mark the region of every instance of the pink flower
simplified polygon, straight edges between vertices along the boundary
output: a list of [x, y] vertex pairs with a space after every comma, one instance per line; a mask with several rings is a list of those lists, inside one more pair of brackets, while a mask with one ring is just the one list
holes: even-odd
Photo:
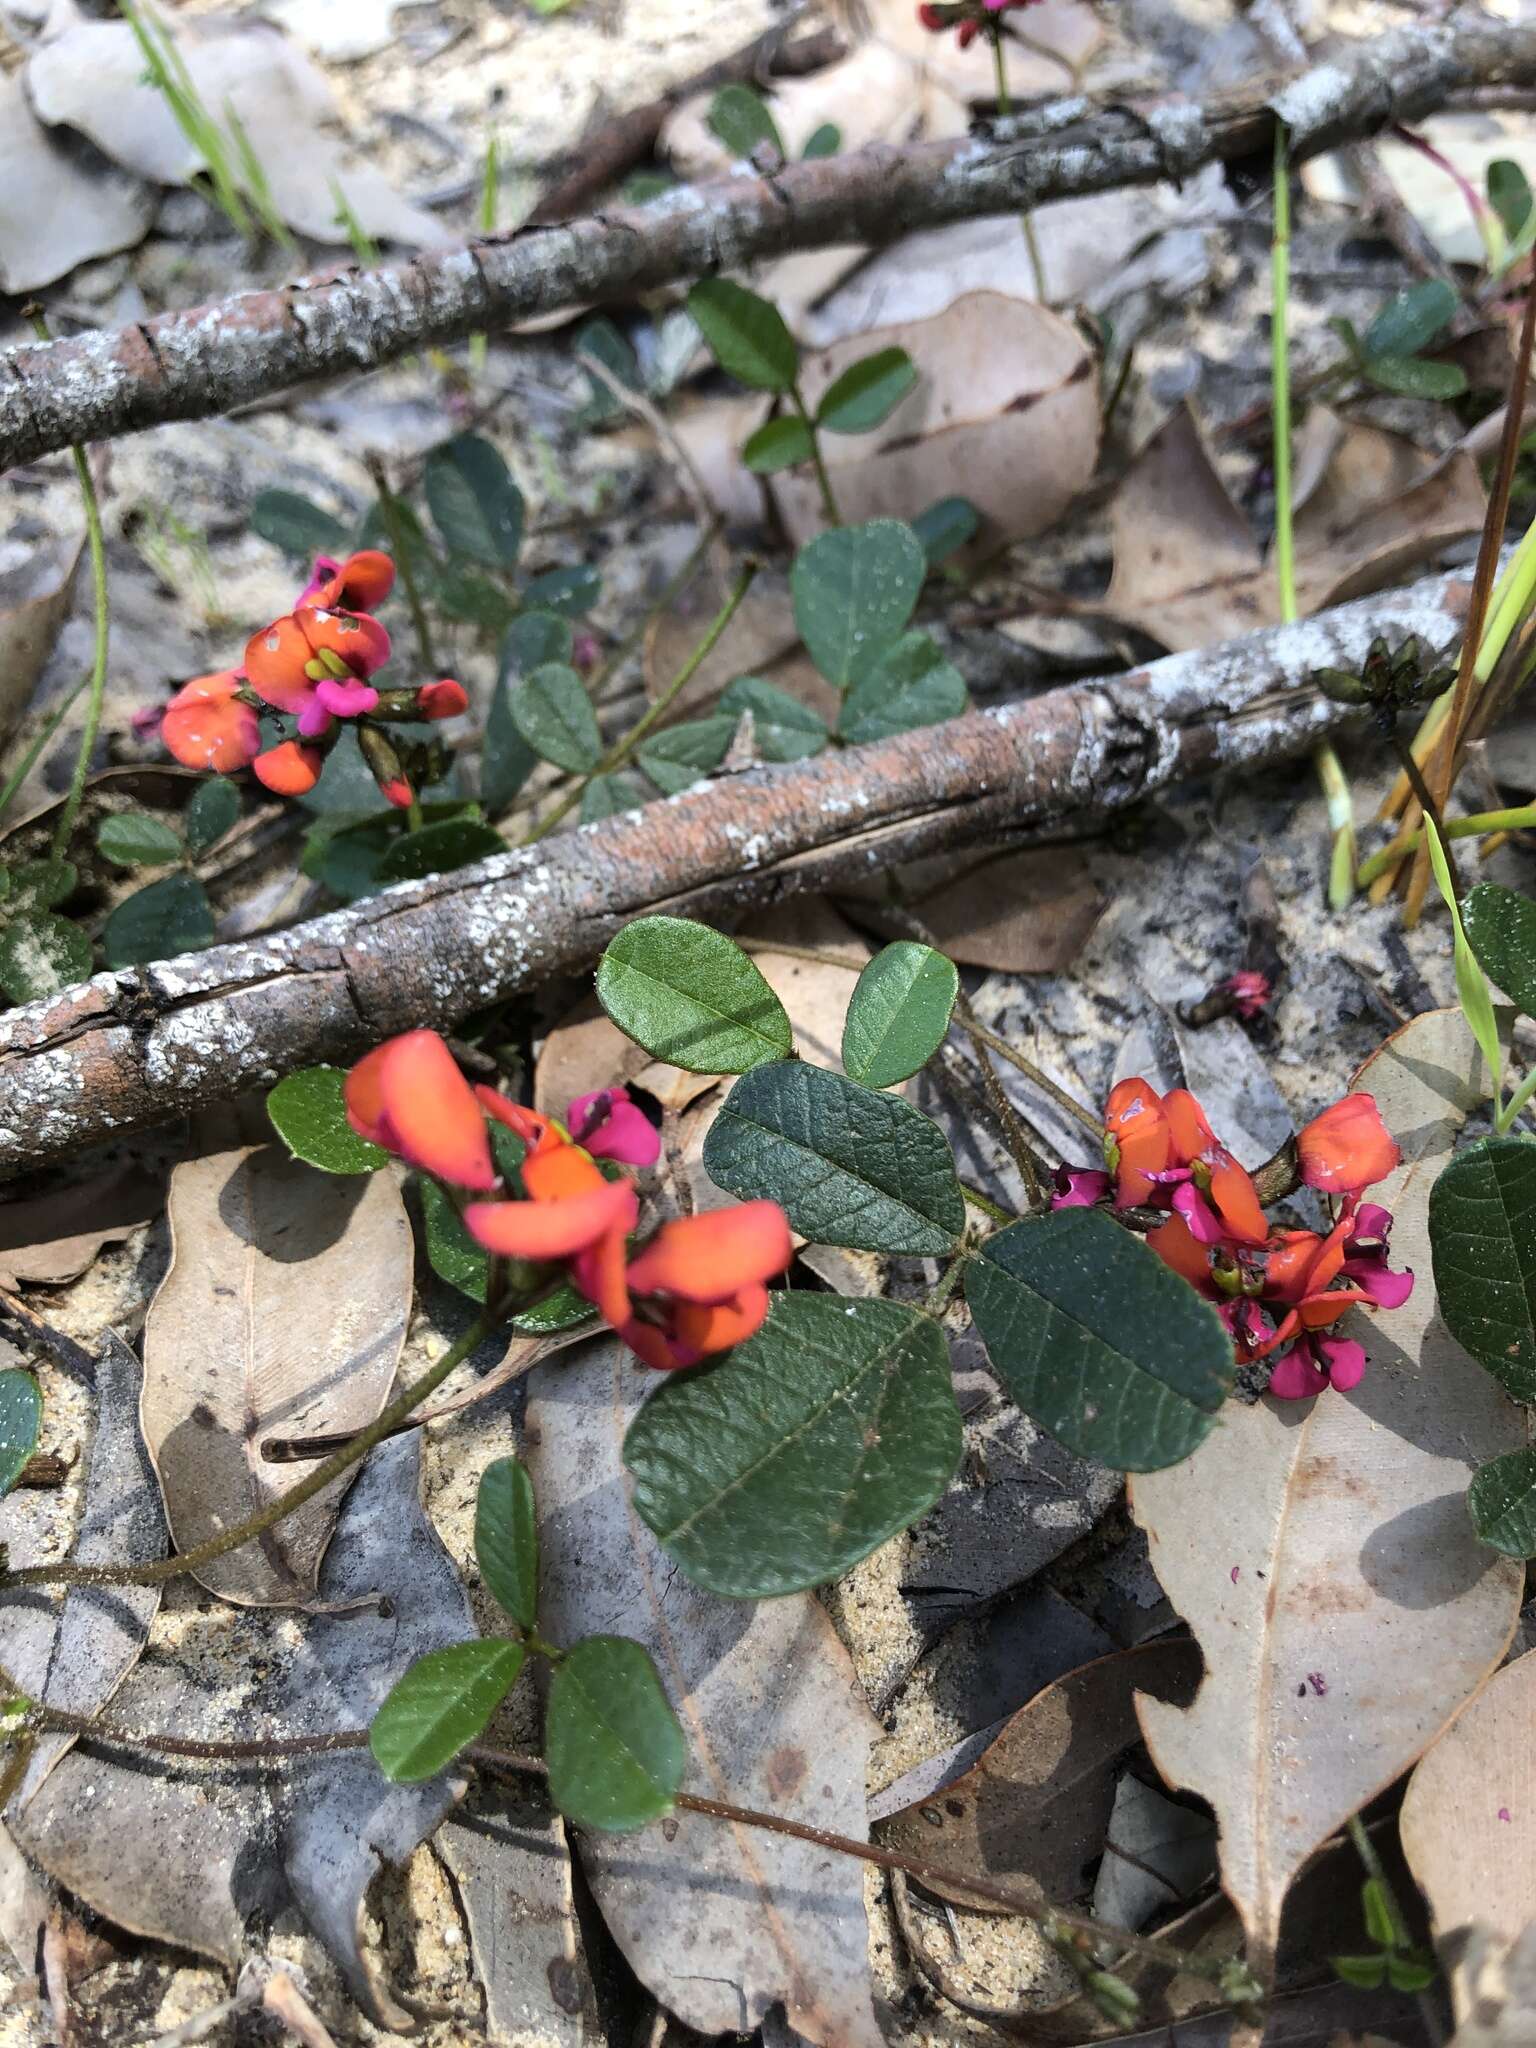
[[1220, 986], [1222, 992], [1228, 996], [1237, 1015], [1247, 1021], [1251, 1021], [1262, 1015], [1271, 999], [1273, 991], [1268, 977], [1258, 971], [1244, 970], [1232, 974]]
[[623, 1086], [615, 1086], [586, 1093], [571, 1102], [566, 1118], [573, 1140], [595, 1158], [608, 1158], [624, 1164], [645, 1167], [654, 1164], [660, 1153], [660, 1134], [631, 1099]]

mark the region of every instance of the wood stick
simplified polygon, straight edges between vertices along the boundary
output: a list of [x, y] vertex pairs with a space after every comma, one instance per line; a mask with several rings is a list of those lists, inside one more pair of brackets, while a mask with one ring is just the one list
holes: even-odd
[[1464, 86], [1536, 84], [1536, 30], [1470, 14], [1377, 36], [1279, 86], [1208, 99], [1097, 107], [1084, 97], [1057, 101], [995, 124], [987, 135], [898, 147], [886, 145], [787, 167], [769, 177], [732, 178], [679, 189], [644, 207], [625, 207], [567, 224], [521, 228], [393, 266], [239, 296], [120, 328], [16, 348], [0, 360], [0, 468], [79, 443], [226, 411], [317, 377], [363, 369], [539, 313], [652, 288], [794, 250], [853, 242], [883, 243], [914, 230], [987, 215], [1027, 212], [1049, 199], [1184, 178], [1207, 163], [1248, 157], [1269, 147], [1277, 112], [1285, 119], [1297, 159], [1423, 116]]
[[676, 797], [420, 883], [408, 883], [290, 930], [94, 979], [0, 1017], [0, 1174], [62, 1159], [89, 1145], [273, 1083], [285, 1073], [322, 1061], [350, 1061], [387, 1035], [420, 1025], [449, 1029], [464, 1015], [588, 966], [626, 921], [651, 911], [722, 918], [917, 856], [978, 842], [1006, 843], [1114, 812], [1178, 780], [1222, 768], [1259, 766], [1311, 748], [1349, 717], [1309, 680], [1320, 667], [1357, 667], [1376, 634], [1443, 645], [1462, 630], [1470, 581], [1454, 573], [1220, 646], [1172, 655], [1145, 668], [798, 763], [723, 776]]

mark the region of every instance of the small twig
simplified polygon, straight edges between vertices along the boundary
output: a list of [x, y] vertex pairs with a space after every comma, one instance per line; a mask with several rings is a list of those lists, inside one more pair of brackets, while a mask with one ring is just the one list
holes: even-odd
[[1011, 1063], [1060, 1108], [1091, 1133], [1101, 1145], [1104, 1137], [1104, 1125], [1047, 1075], [1002, 1038], [981, 1023], [972, 1012], [967, 1027], [973, 1037]]

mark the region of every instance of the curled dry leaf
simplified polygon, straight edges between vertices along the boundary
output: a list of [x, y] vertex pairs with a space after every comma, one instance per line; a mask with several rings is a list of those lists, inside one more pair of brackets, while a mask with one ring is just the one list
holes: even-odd
[[[1065, 1905], [1085, 1895], [1087, 1871], [1103, 1852], [1122, 1759], [1138, 1739], [1134, 1696], [1139, 1688], [1180, 1702], [1192, 1698], [1200, 1675], [1200, 1657], [1193, 1644], [1183, 1640], [1146, 1645], [1096, 1660], [1046, 1687], [1008, 1720], [1002, 1732], [967, 1773], [879, 1824], [880, 1843], [978, 1877], [1023, 1883], [1040, 1896]], [[924, 1881], [925, 1888], [954, 1903], [992, 1911], [957, 1885]]]
[[1284, 1897], [1301, 1864], [1346, 1820], [1408, 1767], [1502, 1658], [1519, 1610], [1523, 1570], [1476, 1543], [1463, 1500], [1472, 1469], [1523, 1440], [1518, 1411], [1450, 1338], [1435, 1308], [1428, 1240], [1428, 1191], [1469, 1113], [1487, 1098], [1479, 1059], [1459, 1011], [1422, 1014], [1396, 1034], [1362, 1067], [1354, 1085], [1373, 1093], [1405, 1159], [1374, 1195], [1394, 1213], [1393, 1256], [1420, 1276], [1410, 1302], [1357, 1328], [1372, 1363], [1359, 1387], [1301, 1402], [1228, 1403], [1219, 1426], [1183, 1464], [1132, 1479], [1130, 1496], [1159, 1578], [1204, 1651], [1208, 1673], [1193, 1706], [1182, 1710], [1142, 1700], [1141, 1724], [1155, 1763], [1169, 1783], [1199, 1793], [1218, 1814], [1222, 1883], [1243, 1919], [1255, 1968], [1272, 1968]]
[[163, 1198], [160, 1180], [134, 1165], [23, 1201], [0, 1203], [0, 1285], [13, 1288], [23, 1283], [63, 1284], [83, 1274], [101, 1248], [124, 1240], [158, 1213]]
[[[851, 523], [886, 515], [910, 520], [940, 499], [959, 495], [976, 505], [994, 542], [1027, 538], [1053, 526], [1094, 475], [1101, 430], [1095, 356], [1075, 326], [1045, 308], [989, 291], [967, 293], [931, 319], [877, 328], [834, 344], [805, 360], [802, 383], [810, 410], [843, 371], [866, 355], [891, 347], [905, 348], [919, 372], [917, 385], [872, 434], [821, 436], [822, 448], [842, 518]], [[775, 478], [773, 487], [792, 538], [800, 542], [824, 523], [814, 477], [796, 470]]]
[[[387, 1171], [338, 1181], [268, 1145], [221, 1152], [180, 1164], [172, 1174], [169, 1208], [173, 1262], [150, 1307], [145, 1329], [142, 1422], [177, 1547], [185, 1551], [267, 1504], [311, 1467], [265, 1462], [260, 1446], [270, 1436], [297, 1437], [354, 1431], [370, 1424], [387, 1400], [404, 1342], [413, 1284], [413, 1237], [395, 1178]], [[280, 1524], [263, 1543], [245, 1546], [195, 1574], [212, 1591], [243, 1604], [303, 1605], [314, 1596], [316, 1575], [347, 1481], [345, 1476]]]
[[[402, 1863], [454, 1805], [464, 1782], [449, 1773], [421, 1785], [389, 1785], [364, 1749], [291, 1761], [281, 1773], [254, 1773], [247, 1767], [142, 1760], [113, 1751], [74, 1752], [63, 1758], [11, 1827], [19, 1845], [49, 1874], [118, 1926], [238, 1966], [248, 1952], [250, 1927], [294, 1904], [336, 1958], [372, 2020], [395, 2030], [413, 2026], [362, 1945], [366, 1892], [383, 1864]], [[387, 1442], [372, 1453], [344, 1506], [320, 1576], [321, 1596], [339, 1612], [311, 1615], [295, 1648], [286, 1616], [250, 1616], [241, 1631], [249, 1660], [232, 1664], [225, 1628], [177, 1595], [178, 1653], [156, 1652], [142, 1659], [115, 1697], [112, 1714], [127, 1726], [209, 1741], [331, 1733], [365, 1726], [396, 1678], [416, 1657], [474, 1634], [464, 1586], [418, 1502], [419, 1440], [413, 1433]]]
[[0, 290], [12, 295], [36, 290], [65, 276], [79, 265], [135, 245], [148, 230], [157, 198], [150, 186], [124, 173], [78, 140], [50, 134], [32, 111], [19, 74], [0, 75]]
[[1415, 1878], [1429, 1900], [1436, 1937], [1450, 1971], [1458, 2013], [1465, 2018], [1472, 2002], [1464, 1962], [1472, 1930], [1482, 1927], [1494, 1941], [1511, 1946], [1536, 1920], [1536, 1653], [1529, 1651], [1497, 1673], [1416, 1767], [1403, 1802], [1400, 1825], [1403, 1848]]
[[[620, 1460], [624, 1430], [645, 1389], [645, 1376], [621, 1345], [598, 1340], [561, 1365], [538, 1367], [530, 1382], [526, 1455], [540, 1499], [544, 1561], [541, 1619], [556, 1641], [605, 1630], [633, 1637], [649, 1649], [689, 1742], [685, 1789], [778, 1813], [855, 1837], [864, 1835], [867, 1753], [878, 1728], [859, 1697], [852, 1667], [817, 1600], [806, 1594], [746, 1604], [706, 1593], [686, 1579], [631, 1510]], [[854, 1861], [784, 1837], [724, 1826], [681, 1812], [661, 1826], [628, 1836], [582, 1835], [578, 1849], [598, 1907], [636, 1974], [678, 2019], [705, 2034], [750, 2030], [780, 2000], [795, 2031], [823, 2048], [880, 2048], [871, 1998], [862, 1870]]]
[[[1278, 580], [1211, 459], [1188, 405], [1174, 412], [1143, 449], [1110, 503], [1115, 571], [1099, 610], [1137, 628], [1175, 652], [1242, 635], [1279, 620]], [[1325, 433], [1326, 417], [1309, 445], [1316, 476], [1295, 521], [1297, 596], [1303, 615], [1375, 591], [1451, 542], [1480, 530], [1487, 504], [1473, 459], [1462, 450], [1437, 461], [1397, 436], [1357, 423]]]
[[[71, 606], [83, 541], [23, 548], [21, 558], [0, 569], [0, 739], [9, 733], [25, 710]], [[8, 548], [0, 561], [15, 553]], [[3, 105], [0, 101], [0, 123], [3, 119]]]
[[[1064, 845], [994, 855], [980, 861], [959, 857], [943, 862], [950, 873], [911, 897], [910, 909], [938, 948], [958, 963], [1010, 974], [1057, 974], [1069, 968], [1096, 927], [1108, 901], [1095, 884], [1088, 855], [1083, 848]], [[856, 891], [876, 926], [881, 925], [882, 879]], [[907, 936], [908, 927], [890, 926], [895, 935]]]

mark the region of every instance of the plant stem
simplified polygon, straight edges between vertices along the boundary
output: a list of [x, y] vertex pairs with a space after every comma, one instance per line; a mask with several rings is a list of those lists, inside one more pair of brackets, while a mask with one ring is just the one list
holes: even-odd
[[[1006, 120], [1012, 110], [1000, 17], [993, 17], [988, 29], [994, 63], [998, 117]], [[1042, 304], [1046, 298], [1045, 275], [1032, 216], [1028, 210], [1019, 216], [1034, 277], [1036, 298]]]
[[186, 1552], [140, 1566], [93, 1566], [62, 1562], [28, 1567], [0, 1575], [0, 1589], [26, 1585], [106, 1585], [157, 1584], [200, 1569], [271, 1529], [359, 1461], [375, 1445], [394, 1432], [503, 1319], [499, 1309], [485, 1309], [436, 1364], [404, 1389], [381, 1413], [373, 1423], [314, 1469], [308, 1476], [251, 1517]]
[[436, 674], [438, 667], [430, 626], [417, 580], [399, 500], [390, 485], [383, 459], [375, 454], [367, 458], [367, 466], [378, 493], [381, 512], [412, 617], [419, 657], [424, 673]]
[[792, 404], [806, 428], [810, 441], [811, 457], [826, 520], [831, 527], [841, 526], [842, 522], [823, 455], [815, 421], [808, 409], [797, 379], [790, 387], [789, 394]]
[[657, 598], [645, 611], [634, 628], [614, 649], [592, 679], [588, 690], [594, 704], [602, 704], [609, 684], [617, 672], [642, 644], [652, 621], [666, 611], [688, 586], [705, 560], [720, 530], [720, 523], [717, 518], [706, 525], [688, 557]]
[[[52, 839], [51, 857], [56, 860], [63, 859], [78, 815], [103, 710], [110, 627], [110, 617], [103, 532], [99, 501], [86, 450], [76, 443], [71, 449], [84, 507], [92, 574], [95, 640], [86, 715], [69, 789]], [[42, 307], [34, 304], [25, 309], [38, 339], [47, 342], [51, 334]], [[8, 803], [14, 788], [8, 784], [3, 801]], [[20, 773], [25, 775], [33, 757], [29, 758]], [[46, 730], [37, 746], [44, 745], [49, 734]]]
[[738, 580], [704, 635], [669, 686], [622, 738], [607, 750], [594, 767], [582, 775], [550, 813], [527, 833], [522, 845], [532, 844], [546, 836], [580, 801], [584, 792], [596, 778], [620, 769], [652, 729], [662, 719], [720, 639], [751, 586], [759, 568], [756, 561], [747, 561]]
[[1429, 788], [1409, 743], [1396, 728], [1395, 721], [1392, 740], [1403, 770], [1424, 815], [1425, 821], [1439, 833], [1454, 894], [1459, 901], [1463, 892], [1459, 871], [1445, 832], [1440, 806]]
[[[1442, 838], [1448, 840], [1488, 836], [1519, 831], [1536, 830], [1536, 804], [1475, 814], [1441, 823]], [[1407, 835], [1400, 845], [1397, 840], [1361, 862], [1356, 884], [1363, 890], [1405, 854], [1416, 850], [1423, 840], [1422, 827]]]
[[1060, 1108], [1086, 1129], [1102, 1144], [1104, 1133], [1103, 1124], [1029, 1060], [972, 1015], [966, 1026], [972, 1036], [1011, 1063]]
[[15, 796], [79, 696], [93, 681], [93, 672], [87, 672], [69, 692], [52, 714], [0, 790], [0, 819], [4, 816]]
[[976, 1021], [967, 998], [962, 993], [957, 999], [956, 1010], [979, 1068], [987, 1100], [1002, 1126], [1005, 1143], [1025, 1183], [1027, 1198], [1032, 1211], [1038, 1212], [1048, 1205], [1049, 1170], [1030, 1145], [1017, 1113], [1003, 1088], [994, 1068], [985, 1043], [975, 1029]]
[[1000, 1224], [1007, 1225], [1019, 1220], [1016, 1216], [971, 1183], [962, 1179], [960, 1183], [965, 1199], [987, 1216]]

